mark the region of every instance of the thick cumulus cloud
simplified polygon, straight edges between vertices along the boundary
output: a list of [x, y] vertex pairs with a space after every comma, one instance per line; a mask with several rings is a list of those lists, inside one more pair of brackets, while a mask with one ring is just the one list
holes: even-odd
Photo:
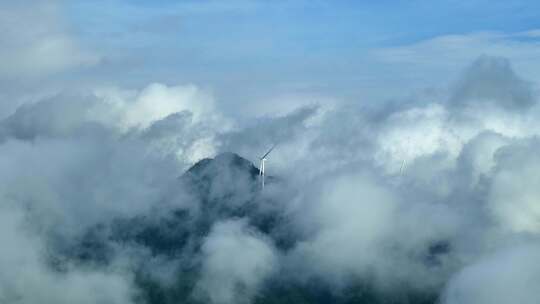
[[240, 220], [231, 220], [216, 223], [210, 234], [205, 240], [202, 247], [203, 261], [202, 276], [196, 288], [196, 296], [208, 300], [212, 303], [249, 303], [261, 285], [276, 268], [277, 264], [277, 257], [271, 242], [249, 228], [245, 222]]
[[447, 304], [464, 304], [473, 303], [478, 304], [491, 303], [495, 304], [502, 303], [533, 303], [537, 302], [540, 295], [537, 286], [540, 276], [540, 268], [537, 263], [540, 253], [538, 246], [534, 245], [522, 245], [515, 248], [504, 250], [486, 258], [486, 259], [465, 268], [461, 271], [451, 280], [447, 289], [443, 297], [442, 303]]
[[[539, 110], [531, 85], [517, 76], [506, 59], [482, 56], [469, 67], [452, 87], [446, 98], [430, 102], [412, 103], [401, 109], [365, 109], [352, 106], [327, 112], [322, 118], [311, 124], [297, 112], [285, 117], [295, 121], [297, 127], [275, 139], [281, 143], [273, 158], [274, 166], [294, 182], [303, 194], [290, 201], [288, 207], [296, 228], [304, 237], [286, 257], [301, 278], [318, 277], [333, 285], [348, 284], [358, 278], [374, 281], [381, 288], [388, 291], [403, 287], [426, 290], [440, 290], [459, 269], [514, 244], [515, 240], [535, 237], [538, 230], [537, 194], [534, 185], [537, 178], [536, 138], [539, 125], [535, 118]], [[245, 147], [249, 154], [257, 155], [258, 151]]]
[[[307, 213], [301, 212], [308, 218], [315, 221], [316, 231], [313, 238], [298, 245], [297, 251], [300, 259], [304, 258], [313, 259], [307, 265], [318, 265], [324, 273], [330, 274], [342, 280], [339, 276], [357, 274], [364, 274], [369, 275], [369, 269], [380, 256], [376, 248], [383, 244], [379, 243], [392, 228], [390, 224], [397, 208], [395, 198], [367, 178], [361, 176], [357, 177], [344, 175], [338, 177], [313, 197], [320, 197], [316, 202], [316, 208], [308, 208], [302, 205], [302, 210], [307, 210]], [[339, 248], [339, 251], [328, 250], [332, 248]]]
[[171, 86], [155, 83], [140, 90], [124, 90], [117, 88], [100, 89], [94, 93], [102, 102], [99, 107], [93, 109], [92, 114], [102, 119], [106, 118], [108, 123], [125, 132], [132, 130], [145, 132], [143, 136], [149, 142], [159, 151], [174, 155], [186, 164], [192, 164], [196, 161], [216, 154], [217, 144], [216, 135], [227, 131], [232, 128], [232, 122], [216, 111], [213, 96], [209, 93], [193, 85], [183, 85]]
[[504, 58], [496, 58], [483, 56], [478, 59], [467, 69], [462, 78], [456, 87], [451, 100], [452, 105], [460, 107], [474, 105], [484, 107], [491, 104], [497, 105], [502, 107], [506, 110], [518, 109], [526, 109], [532, 106], [535, 101], [532, 92], [531, 84], [518, 77], [513, 70], [508, 59]]
[[68, 266], [61, 272], [51, 270], [45, 259], [47, 247], [42, 241], [31, 234], [26, 215], [22, 211], [1, 205], [0, 210], [0, 239], [2, 243], [2, 249], [0, 253], [0, 266], [2, 270], [0, 277], [0, 303], [19, 303], [23, 304], [36, 303], [52, 304], [71, 303], [104, 303], [125, 304], [132, 303], [131, 299], [136, 291], [132, 287], [129, 274], [124, 273], [120, 270], [97, 271], [89, 269], [78, 269]]
[[133, 90], [123, 90], [119, 88], [99, 89], [84, 96], [69, 94], [61, 94], [37, 102], [21, 105], [13, 114], [0, 121], [0, 140], [15, 138], [19, 140], [33, 140], [37, 138], [51, 138], [76, 137], [84, 134], [103, 133], [115, 138], [123, 136], [129, 136], [130, 132], [141, 138], [169, 154], [176, 154], [179, 160], [191, 163], [199, 159], [215, 154], [215, 135], [230, 128], [231, 123], [213, 110], [213, 99], [211, 95], [192, 85], [170, 87], [165, 85], [156, 83], [148, 86], [139, 91]]
[[[338, 293], [365, 281], [381, 292], [401, 296], [409, 291], [439, 295], [447, 304], [474, 303], [530, 302], [538, 296], [531, 291], [539, 279], [534, 263], [539, 251], [532, 243], [538, 240], [540, 211], [537, 205], [540, 159], [537, 155], [540, 126], [536, 118], [540, 111], [532, 85], [515, 74], [508, 60], [484, 56], [473, 62], [450, 89], [433, 100], [366, 108], [351, 104], [323, 110], [313, 105], [275, 116], [266, 116], [247, 121], [233, 121], [217, 111], [212, 95], [193, 85], [152, 84], [135, 91], [118, 88], [94, 90], [85, 96], [63, 94], [22, 106], [0, 121], [0, 227], [0, 240], [8, 249], [1, 251], [0, 300], [5, 302], [86, 303], [129, 303], [138, 297], [142, 268], [170, 288], [189, 278], [175, 278], [178, 267], [194, 268], [187, 299], [217, 303], [252, 303], [283, 275], [292, 285], [315, 281]], [[236, 160], [230, 154], [216, 158], [213, 167], [203, 168], [210, 160], [199, 163], [205, 197], [198, 200], [177, 179], [194, 162], [230, 150], [254, 160], [272, 144], [279, 144], [268, 160], [268, 173], [277, 177], [261, 194], [251, 183], [253, 167], [243, 164], [232, 172], [226, 160]], [[98, 266], [67, 258], [58, 252], [69, 251], [70, 241], [92, 233], [113, 253], [112, 262]], [[119, 235], [134, 234], [141, 222], [163, 228], [182, 252], [155, 254], [148, 242], [168, 253], [169, 243], [154, 237], [152, 228], [138, 236], [144, 242], [118, 242], [106, 227], [109, 222], [119, 223]], [[270, 212], [278, 214], [278, 229], [260, 219]], [[170, 219], [181, 218], [180, 225]], [[22, 263], [25, 267], [10, 267]]]
[[[98, 56], [81, 48], [61, 19], [61, 5], [56, 1], [0, 1], [0, 87], [10, 88], [8, 95], [0, 95], [0, 303], [175, 303], [183, 301], [219, 304], [264, 302], [271, 295], [287, 294], [289, 286], [303, 287], [293, 292], [296, 300], [318, 288], [346, 300], [349, 291], [360, 286], [361, 294], [369, 294], [372, 287], [386, 302], [416, 303], [408, 294], [428, 294], [432, 304], [535, 303], [540, 297], [540, 109], [533, 83], [521, 78], [507, 58], [481, 56], [459, 75], [459, 78], [437, 94], [397, 103], [366, 106], [333, 102], [331, 109], [296, 100], [277, 102], [270, 99], [259, 109], [258, 103], [248, 113], [280, 113], [274, 116], [254, 117], [252, 120], [234, 120], [221, 113], [211, 93], [191, 84], [150, 84], [129, 89], [108, 86], [51, 94], [17, 106], [28, 98], [22, 92], [15, 102], [2, 96], [15, 96], [19, 79], [29, 79], [28, 87], [42, 78], [99, 62]], [[256, 168], [228, 153], [193, 167], [191, 185], [185, 176], [179, 177], [197, 161], [230, 150], [254, 161], [275, 143], [277, 146], [267, 161], [268, 186], [261, 193]], [[325, 302], [323, 295], [310, 302]]]
[[[412, 203], [397, 197], [398, 192], [372, 173], [353, 175], [347, 173], [337, 175], [329, 182], [323, 184], [298, 211], [298, 221], [305, 228], [311, 229], [305, 241], [299, 243], [290, 256], [296, 266], [306, 267], [300, 272], [311, 276], [322, 277], [335, 287], [343, 287], [355, 280], [374, 281], [381, 289], [392, 290], [405, 286], [409, 288], [423, 288], [428, 290], [441, 283], [441, 278], [449, 272], [452, 266], [444, 252], [439, 256], [433, 253], [433, 248], [449, 240], [459, 230], [458, 225], [460, 221], [451, 209], [442, 205], [432, 205], [417, 201]], [[430, 230], [421, 229], [423, 225], [429, 226]]]
[[176, 86], [168, 86], [158, 83], [154, 83], [139, 91], [135, 91], [121, 90], [116, 88], [100, 90], [95, 94], [104, 99], [109, 104], [108, 111], [116, 109], [119, 126], [125, 129], [136, 127], [141, 128], [146, 128], [154, 122], [162, 119], [172, 114], [184, 111], [190, 111], [196, 120], [201, 120], [203, 116], [205, 120], [213, 119], [215, 114], [213, 100], [212, 96], [194, 85]]
[[497, 165], [494, 169], [492, 180], [491, 189], [489, 193], [489, 208], [501, 226], [514, 232], [526, 232], [534, 234], [540, 232], [540, 207], [538, 203], [539, 190], [536, 186], [539, 180], [540, 158], [536, 152], [540, 145], [537, 138], [526, 140], [522, 140], [513, 145], [506, 146], [498, 151], [495, 158]]
[[[210, 136], [223, 126], [210, 121], [202, 122], [197, 118], [199, 101], [195, 95], [196, 88], [184, 87], [169, 88], [162, 85], [153, 85], [120, 107], [111, 107], [109, 100], [91, 92], [87, 96], [61, 95], [22, 106], [0, 122], [0, 184], [0, 204], [2, 223], [0, 231], [2, 275], [0, 282], [0, 303], [132, 303], [137, 297], [137, 290], [134, 286], [133, 264], [150, 255], [136, 247], [118, 248], [118, 258], [106, 267], [82, 266], [65, 258], [61, 251], [70, 250], [70, 243], [86, 234], [91, 228], [118, 218], [135, 217], [155, 209], [165, 212], [171, 208], [188, 210], [196, 208], [178, 187], [178, 177], [185, 168], [193, 163], [194, 156], [201, 158], [212, 153], [213, 145]], [[161, 103], [167, 104], [157, 114], [127, 126], [117, 117], [128, 117], [142, 103], [154, 104], [158, 109]], [[163, 269], [170, 269], [175, 262], [150, 256], [144, 263], [158, 277], [168, 277]], [[156, 94], [147, 91], [159, 90]]]

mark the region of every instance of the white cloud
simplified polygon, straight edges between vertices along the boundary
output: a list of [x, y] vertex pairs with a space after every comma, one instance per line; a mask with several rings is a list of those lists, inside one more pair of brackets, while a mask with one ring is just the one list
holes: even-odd
[[261, 235], [257, 234], [247, 226], [245, 221], [237, 220], [216, 223], [210, 234], [206, 239], [202, 247], [203, 261], [202, 276], [197, 285], [198, 296], [209, 300], [213, 303], [223, 304], [238, 303], [248, 303], [255, 294], [262, 283], [275, 269], [277, 265], [277, 257], [272, 244]]
[[2, 47], [0, 51], [0, 78], [14, 79], [21, 77], [29, 77], [44, 76], [75, 67], [94, 65], [99, 62], [99, 57], [81, 48], [69, 32], [62, 20], [61, 9], [61, 2], [56, 1], [32, 1], [0, 2], [0, 43]]
[[540, 196], [540, 190], [537, 185], [540, 181], [540, 159], [537, 152], [540, 145], [535, 139], [531, 139], [511, 145], [499, 150], [496, 155], [497, 166], [494, 173], [491, 188], [489, 195], [489, 208], [501, 225], [503, 229], [517, 232], [540, 233], [540, 206], [537, 201]]
[[540, 256], [540, 247], [532, 246], [522, 246], [512, 249], [502, 251], [485, 259], [465, 268], [453, 277], [448, 286], [442, 299], [442, 303], [447, 304], [495, 304], [518, 303], [536, 303], [540, 295], [537, 286], [540, 279], [540, 267], [538, 263]]
[[31, 235], [32, 230], [26, 222], [23, 212], [0, 205], [0, 243], [2, 243], [2, 250], [0, 250], [0, 299], [0, 303], [14, 303], [29, 304], [33, 303], [54, 304], [68, 304], [72, 303], [95, 304], [101, 303], [122, 304], [132, 303], [133, 290], [131, 284], [131, 275], [127, 273], [117, 272], [113, 270], [101, 271], [73, 269], [69, 266], [62, 272], [51, 269], [53, 263], [47, 263], [50, 257], [46, 256], [46, 245], [42, 243], [40, 238]]
[[320, 193], [313, 195], [321, 198], [316, 201], [308, 200], [311, 207], [307, 205], [303, 206], [302, 216], [308, 219], [319, 230], [314, 239], [301, 243], [296, 250], [300, 260], [306, 260], [306, 270], [315, 272], [320, 271], [330, 276], [330, 281], [341, 282], [349, 275], [368, 274], [372, 266], [378, 262], [380, 243], [389, 233], [397, 206], [395, 198], [368, 178], [361, 176], [343, 176], [335, 178], [321, 189]]
[[112, 106], [122, 106], [121, 123], [124, 128], [135, 127], [146, 128], [153, 122], [163, 119], [169, 115], [183, 111], [188, 111], [193, 114], [196, 121], [200, 119], [203, 114], [207, 120], [213, 113], [214, 100], [210, 95], [193, 85], [179, 86], [168, 86], [158, 83], [154, 83], [137, 92], [128, 99], [117, 98], [111, 99], [105, 95], [105, 100], [110, 100], [116, 103]]
[[[516, 75], [506, 59], [485, 57], [475, 62], [449, 91], [422, 102], [414, 100], [394, 108], [365, 109], [341, 104], [329, 96], [322, 101], [331, 107], [291, 110], [318, 101], [307, 95], [285, 95], [245, 109], [246, 113], [273, 114], [233, 127], [218, 111], [213, 96], [195, 85], [168, 85], [157, 83], [129, 91], [121, 88], [97, 89], [91, 97], [60, 96], [25, 106], [0, 123], [0, 185], [0, 195], [9, 198], [6, 204], [22, 204], [38, 230], [77, 234], [78, 230], [118, 216], [135, 216], [163, 201], [182, 208], [191, 202], [182, 197], [168, 196], [183, 168], [226, 148], [252, 158], [274, 142], [280, 143], [269, 162], [269, 173], [287, 178], [286, 183], [297, 186], [298, 196], [283, 192], [276, 209], [284, 208], [302, 238], [288, 257], [303, 278], [315, 274], [330, 284], [346, 285], [358, 278], [375, 279], [383, 287], [397, 287], [401, 283], [426, 289], [439, 288], [455, 269], [471, 262], [516, 236], [539, 234], [540, 210], [537, 206], [540, 161], [534, 152], [540, 147], [531, 137], [540, 135], [535, 91]], [[283, 266], [277, 249], [268, 238], [257, 233], [244, 219], [218, 222], [202, 244], [202, 272], [196, 287], [196, 296], [220, 304], [249, 302], [275, 270]], [[378, 62], [405, 68], [400, 71], [424, 71], [429, 83], [448, 76], [480, 52], [516, 57], [519, 70], [530, 76], [536, 64], [537, 41], [519, 41], [519, 36], [536, 37], [536, 32], [518, 34], [482, 33], [439, 37], [413, 45], [375, 51]], [[5, 227], [13, 234], [0, 234], [0, 238], [25, 251], [20, 257], [8, 250], [1, 257], [9, 264], [19, 257], [38, 278], [28, 278], [27, 272], [8, 269], [11, 277], [22, 277], [29, 288], [24, 300], [31, 302], [37, 297], [62, 303], [64, 295], [77, 303], [81, 294], [92, 300], [86, 288], [97, 289], [114, 303], [125, 301], [131, 287], [123, 275], [72, 269], [66, 275], [52, 272], [32, 252], [41, 248], [43, 240], [32, 240], [18, 229], [18, 223], [8, 222]], [[15, 42], [39, 36], [34, 46], [5, 63], [6, 69], [29, 56], [39, 58], [28, 63], [44, 74], [83, 64], [86, 58], [59, 24], [50, 32], [30, 31], [12, 39], [8, 51], [18, 50]], [[466, 269], [448, 288], [473, 299], [488, 300], [492, 295], [476, 294], [460, 282], [470, 273]], [[23, 283], [0, 280], [0, 300], [17, 297]], [[39, 17], [56, 17], [55, 5], [44, 5]], [[61, 283], [71, 287], [73, 294], [57, 291]], [[397, 177], [402, 160], [407, 162], [405, 175]], [[24, 64], [14, 74], [34, 73]], [[218, 197], [223, 188], [217, 187], [211, 195]], [[53, 289], [56, 298], [41, 288]], [[224, 184], [243, 183], [225, 179]], [[494, 283], [501, 291], [506, 286]]]
[[420, 84], [424, 86], [438, 86], [454, 77], [463, 68], [479, 56], [483, 54], [508, 58], [512, 61], [521, 75], [536, 82], [540, 77], [540, 61], [537, 55], [540, 50], [540, 42], [533, 34], [537, 31], [532, 31], [528, 35], [529, 39], [523, 39], [523, 33], [482, 32], [463, 34], [443, 35], [411, 44], [377, 49], [372, 51], [371, 55], [375, 61], [392, 69], [399, 69], [398, 75], [406, 75], [410, 79], [407, 83], [416, 87]]
[[158, 83], [153, 83], [138, 91], [132, 90], [125, 90], [118, 88], [111, 88], [96, 90], [95, 94], [99, 98], [103, 99], [109, 107], [100, 109], [102, 111], [95, 113], [99, 117], [108, 117], [122, 129], [136, 128], [145, 129], [153, 123], [173, 114], [185, 111], [190, 112], [193, 116], [194, 123], [203, 120], [210, 122], [222, 119], [223, 128], [229, 127], [225, 121], [215, 111], [214, 99], [212, 95], [194, 85], [185, 85], [169, 86]]

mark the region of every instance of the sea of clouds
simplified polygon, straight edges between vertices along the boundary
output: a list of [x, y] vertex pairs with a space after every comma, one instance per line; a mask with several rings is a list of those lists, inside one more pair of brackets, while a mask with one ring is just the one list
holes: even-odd
[[90, 90], [87, 94], [63, 93], [22, 104], [0, 121], [0, 303], [131, 303], [138, 292], [133, 282], [133, 263], [147, 263], [157, 275], [167, 276], [167, 269], [176, 262], [151, 258], [136, 248], [124, 248], [108, 267], [93, 267], [62, 261], [61, 271], [51, 264], [57, 244], [80, 236], [90, 227], [115, 218], [143, 215], [160, 203], [165, 208], [197, 208], [176, 186], [178, 177], [198, 160], [231, 150], [253, 161], [272, 144], [279, 144], [267, 163], [269, 174], [283, 178], [296, 191], [276, 195], [270, 185], [267, 195], [280, 198], [277, 207], [287, 215], [291, 231], [302, 238], [286, 252], [240, 218], [216, 221], [201, 246], [202, 273], [195, 289], [195, 296], [213, 303], [249, 303], [267, 279], [286, 270], [291, 279], [301, 281], [316, 277], [337, 292], [357, 280], [369, 280], [381, 292], [397, 293], [406, 290], [440, 294], [442, 304], [533, 303], [540, 295], [535, 287], [539, 281], [540, 204], [539, 109], [535, 87], [515, 74], [507, 58], [481, 56], [462, 72], [461, 77], [440, 94], [418, 96], [368, 107], [348, 102], [330, 107], [311, 104], [278, 116], [264, 116], [244, 122], [219, 112], [216, 97], [194, 85], [151, 84], [138, 90], [115, 88]]
[[[285, 250], [243, 218], [216, 219], [202, 243], [199, 255], [182, 258], [196, 260], [202, 267], [192, 296], [215, 304], [250, 303], [268, 280], [277, 275], [299, 283], [315, 279], [337, 293], [360, 281], [369, 281], [379, 292], [395, 295], [407, 291], [439, 295], [440, 304], [536, 303], [539, 299], [540, 259], [540, 138], [538, 92], [533, 83], [517, 75], [508, 59], [481, 55], [451, 83], [440, 84], [440, 88], [378, 104], [365, 100], [317, 103], [288, 97], [291, 104], [275, 101], [259, 106], [266, 109], [278, 104], [277, 114], [240, 118], [223, 112], [219, 96], [197, 85], [152, 83], [133, 87], [83, 85], [65, 90], [56, 72], [106, 64], [104, 57], [82, 50], [57, 17], [62, 13], [57, 1], [24, 1], [0, 1], [0, 116], [0, 303], [42, 304], [83, 303], [133, 303], [140, 291], [134, 281], [135, 269], [145, 268], [163, 284], [176, 284], [175, 269], [180, 261], [154, 255], [136, 245], [116, 248], [114, 260], [106, 265], [87, 265], [63, 259], [60, 249], [98, 225], [122, 218], [151, 214], [157, 208], [163, 211], [186, 209], [195, 217], [200, 213], [198, 203], [179, 186], [178, 177], [197, 161], [229, 150], [255, 162], [273, 143], [278, 145], [267, 162], [268, 174], [281, 178], [292, 191], [269, 185], [263, 194], [272, 198], [276, 205], [259, 207], [279, 210], [288, 219], [286, 230], [299, 241]], [[254, 113], [260, 107], [255, 103], [247, 106]], [[50, 78], [49, 87], [43, 87], [40, 82]]]

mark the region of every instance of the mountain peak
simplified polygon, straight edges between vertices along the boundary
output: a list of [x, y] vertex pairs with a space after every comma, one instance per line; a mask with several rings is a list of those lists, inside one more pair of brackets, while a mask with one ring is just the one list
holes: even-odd
[[259, 174], [259, 170], [248, 160], [234, 153], [228, 152], [220, 154], [213, 158], [204, 159], [198, 162], [194, 165], [182, 175], [181, 181], [191, 193], [202, 199], [202, 202], [223, 204], [224, 201], [234, 201], [234, 205], [238, 206], [252, 200], [260, 192]]
[[235, 153], [229, 152], [225, 152], [219, 154], [213, 158], [206, 158], [201, 160], [195, 164], [189, 169], [187, 170], [186, 174], [193, 175], [198, 175], [211, 173], [220, 174], [220, 172], [215, 170], [221, 170], [225, 169], [242, 171], [249, 174], [254, 178], [259, 174], [259, 170], [248, 160], [242, 157]]

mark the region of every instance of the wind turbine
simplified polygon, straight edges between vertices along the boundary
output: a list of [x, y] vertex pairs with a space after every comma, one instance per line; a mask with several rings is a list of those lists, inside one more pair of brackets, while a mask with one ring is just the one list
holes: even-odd
[[261, 177], [262, 184], [262, 188], [264, 189], [265, 181], [265, 163], [267, 159], [266, 157], [268, 156], [275, 147], [277, 145], [273, 145], [261, 158], [260, 156], [259, 174]]
[[[402, 161], [399, 173], [400, 176], [402, 176], [404, 172], [406, 165], [406, 157], [407, 155], [402, 156], [404, 157]], [[410, 141], [410, 137], [407, 137], [406, 146], [407, 150], [410, 150], [408, 149]], [[403, 153], [406, 154], [408, 153]]]
[[406, 162], [406, 161], [407, 160], [403, 159], [400, 169], [399, 175], [402, 176], [405, 168]]

